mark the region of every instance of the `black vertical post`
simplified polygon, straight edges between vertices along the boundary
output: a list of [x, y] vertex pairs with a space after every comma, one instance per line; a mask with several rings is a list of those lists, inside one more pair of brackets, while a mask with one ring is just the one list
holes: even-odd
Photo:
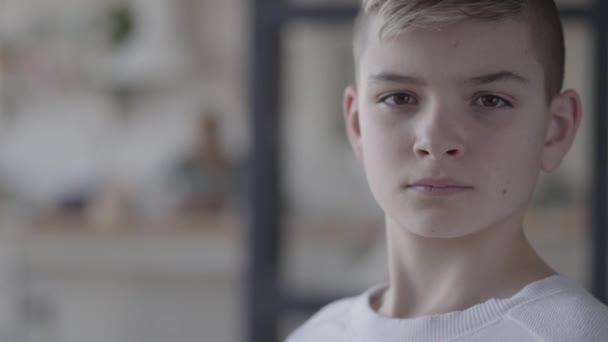
[[250, 212], [249, 243], [248, 304], [248, 341], [253, 342], [278, 342], [280, 296], [279, 281], [279, 256], [281, 216], [280, 141], [280, 117], [279, 112], [281, 93], [279, 85], [280, 81], [280, 56], [281, 50], [279, 25], [272, 15], [273, 9], [279, 5], [279, 0], [251, 0], [251, 29], [250, 99], [252, 119], [253, 156], [250, 177]]
[[608, 209], [606, 195], [608, 189], [607, 174], [608, 152], [606, 134], [608, 128], [606, 115], [608, 115], [607, 99], [608, 93], [607, 81], [608, 75], [608, 27], [606, 19], [608, 15], [608, 2], [604, 0], [595, 0], [596, 11], [593, 19], [595, 56], [594, 67], [594, 94], [595, 108], [593, 146], [594, 150], [592, 155], [593, 171], [591, 188], [592, 192], [592, 206], [591, 210], [592, 228], [591, 240], [592, 250], [592, 265], [591, 269], [592, 283], [592, 292], [598, 299], [606, 303], [606, 287], [607, 257], [606, 252], [607, 232], [607, 221], [606, 210]]

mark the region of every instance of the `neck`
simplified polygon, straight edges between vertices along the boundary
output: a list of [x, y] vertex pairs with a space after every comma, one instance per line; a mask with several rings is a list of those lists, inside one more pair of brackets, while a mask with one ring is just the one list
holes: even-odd
[[520, 217], [497, 226], [465, 237], [450, 239], [431, 239], [412, 234], [395, 222], [387, 219], [387, 230], [389, 269], [389, 289], [374, 303], [379, 313], [389, 317], [407, 318], [432, 315], [465, 309], [493, 298], [509, 298], [530, 282], [544, 278], [555, 273], [534, 251], [525, 237]]

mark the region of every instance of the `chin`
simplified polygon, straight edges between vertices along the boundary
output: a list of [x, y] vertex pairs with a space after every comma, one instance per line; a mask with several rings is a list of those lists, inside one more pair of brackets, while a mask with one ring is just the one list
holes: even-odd
[[473, 234], [471, 233], [465, 233], [453, 231], [448, 231], [436, 230], [434, 231], [410, 231], [410, 233], [414, 234], [422, 238], [433, 239], [455, 239], [464, 237]]
[[451, 239], [462, 238], [476, 233], [479, 231], [470, 227], [472, 226], [463, 227], [457, 224], [454, 224], [454, 220], [450, 221], [430, 222], [426, 220], [414, 222], [409, 222], [408, 225], [402, 225], [409, 233], [423, 238], [436, 239]]

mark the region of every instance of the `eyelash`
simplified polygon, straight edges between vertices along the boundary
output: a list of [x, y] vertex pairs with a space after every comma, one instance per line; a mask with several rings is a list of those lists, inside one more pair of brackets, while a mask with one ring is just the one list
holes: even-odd
[[498, 100], [501, 105], [493, 106], [486, 106], [482, 104], [478, 104], [482, 107], [490, 108], [494, 109], [507, 108], [513, 107], [513, 104], [509, 101], [500, 96], [488, 94], [483, 94], [485, 95], [478, 96], [475, 102], [476, 104], [480, 101], [485, 98], [490, 98], [496, 100]]
[[[414, 96], [411, 95], [407, 93], [394, 93], [382, 97], [380, 98], [380, 102], [388, 105], [391, 106], [396, 107], [394, 106], [409, 105], [416, 104], [417, 102]], [[414, 101], [414, 103], [396, 104], [398, 103], [387, 103], [387, 100], [391, 99], [392, 97], [393, 101], [396, 96], [402, 96], [406, 97], [411, 101], [409, 102]]]
[[[478, 96], [474, 102], [477, 106], [489, 108], [496, 109], [513, 107], [513, 104], [509, 101], [500, 96], [488, 94], [484, 94], [479, 96]], [[386, 104], [386, 105], [394, 107], [406, 105], [412, 105], [418, 103], [414, 96], [406, 93], [394, 93], [381, 97], [379, 102]], [[489, 98], [494, 100], [498, 100], [499, 105], [493, 106], [487, 106], [480, 103], [484, 98], [487, 99]], [[395, 96], [401, 96], [405, 97], [410, 100], [408, 103], [398, 104], [394, 102]], [[387, 101], [392, 98], [394, 103], [387, 103]]]

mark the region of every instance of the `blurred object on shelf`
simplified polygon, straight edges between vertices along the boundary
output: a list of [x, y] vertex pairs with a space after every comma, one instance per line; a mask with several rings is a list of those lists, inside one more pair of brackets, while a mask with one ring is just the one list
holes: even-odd
[[179, 8], [180, 2], [169, 0], [131, 0], [128, 4], [122, 5], [111, 11], [109, 23], [110, 28], [107, 32], [110, 36], [112, 48], [100, 75], [105, 83], [114, 87], [154, 88], [167, 86], [171, 87], [181, 83], [188, 76], [192, 69], [192, 61], [187, 52], [187, 44], [179, 34], [182, 21], [179, 15]]
[[83, 216], [87, 208], [90, 204], [91, 200], [94, 190], [85, 187], [81, 188], [76, 188], [68, 191], [59, 198], [57, 202], [58, 210], [60, 214], [79, 217]]
[[16, 94], [15, 93], [15, 79], [14, 75], [15, 59], [14, 53], [8, 43], [0, 40], [0, 116], [4, 122], [4, 118], [10, 119], [14, 118]]
[[[179, 239], [190, 237], [199, 239], [215, 238], [228, 240], [237, 242], [241, 241], [245, 223], [242, 216], [232, 211], [225, 211], [220, 215], [212, 215], [199, 211], [183, 212], [170, 220], [160, 223], [150, 223], [140, 219], [136, 216], [131, 206], [128, 205], [117, 209], [126, 213], [123, 217], [110, 215], [104, 216], [101, 210], [95, 213], [97, 221], [92, 221], [93, 211], [86, 211], [87, 216], [78, 216], [55, 212], [44, 215], [37, 215], [28, 220], [18, 221], [20, 232], [26, 231], [24, 235], [30, 238], [85, 239], [93, 241], [122, 241], [126, 242], [132, 239], [151, 240], [160, 243], [165, 239]], [[110, 221], [116, 217], [121, 218], [123, 221]], [[118, 202], [108, 201], [114, 205]], [[102, 218], [108, 220], [103, 222]], [[108, 214], [112, 210], [107, 210]], [[4, 232], [0, 231], [0, 236]]]
[[12, 61], [11, 54], [10, 50], [9, 50], [8, 46], [7, 46], [0, 41], [0, 72], [2, 72], [10, 67]]
[[215, 111], [207, 110], [199, 118], [196, 133], [196, 139], [192, 151], [180, 161], [172, 172], [171, 177], [172, 184], [176, 186], [180, 199], [180, 208], [187, 211], [201, 211], [208, 214], [215, 215], [228, 207], [230, 198], [234, 195], [239, 182], [239, 176], [238, 168], [226, 158], [221, 141], [221, 128], [218, 115]]
[[134, 30], [134, 16], [131, 7], [127, 4], [117, 4], [109, 10], [109, 37], [110, 41], [113, 46], [119, 46], [127, 42], [131, 36]]
[[118, 182], [114, 181], [100, 187], [98, 192], [92, 197], [86, 212], [86, 223], [96, 231], [114, 231], [124, 229], [132, 221], [131, 206], [127, 189]]

